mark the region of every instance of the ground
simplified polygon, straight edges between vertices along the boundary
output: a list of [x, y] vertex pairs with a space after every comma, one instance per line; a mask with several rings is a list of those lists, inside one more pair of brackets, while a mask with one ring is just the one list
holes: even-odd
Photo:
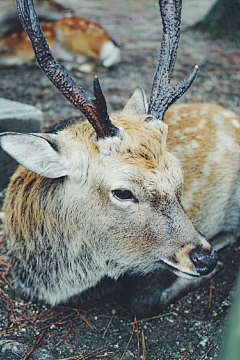
[[[53, 309], [43, 304], [24, 303], [21, 299], [9, 300], [15, 295], [10, 285], [12, 278], [12, 270], [7, 258], [4, 254], [4, 241], [1, 237], [1, 251], [0, 264], [1, 268], [0, 313], [0, 358], [9, 359], [100, 359], [104, 358], [113, 360], [122, 359], [183, 360], [212, 359], [217, 356], [222, 339], [226, 317], [234, 292], [234, 286], [240, 261], [240, 241], [222, 251], [219, 256], [224, 265], [223, 270], [214, 276], [212, 280], [196, 291], [189, 294], [167, 308], [161, 317], [133, 324], [131, 315], [112, 301], [92, 304], [77, 310], [57, 307]], [[98, 73], [108, 104], [109, 112], [120, 109], [124, 106], [137, 85], [141, 85], [149, 95], [160, 46], [161, 30], [157, 1], [129, 1], [104, 0], [96, 2], [90, 1], [78, 5], [77, 13], [96, 21], [106, 28], [122, 48], [122, 60], [118, 67], [109, 70], [97, 65], [92, 73], [84, 74], [72, 70], [71, 74], [81, 86], [91, 93], [93, 76]], [[180, 101], [185, 102], [210, 102], [220, 104], [239, 114], [240, 50], [235, 45], [222, 39], [210, 41], [198, 32], [189, 31], [187, 27], [200, 18], [207, 10], [211, 2], [185, 0], [183, 8], [182, 34], [172, 83], [177, 82], [187, 75], [196, 63], [199, 67], [198, 77], [191, 88]], [[0, 69], [0, 96], [9, 99], [34, 105], [43, 111], [46, 125], [53, 123], [56, 119], [79, 114], [77, 110], [63, 98], [37, 67], [23, 66], [19, 68]]]

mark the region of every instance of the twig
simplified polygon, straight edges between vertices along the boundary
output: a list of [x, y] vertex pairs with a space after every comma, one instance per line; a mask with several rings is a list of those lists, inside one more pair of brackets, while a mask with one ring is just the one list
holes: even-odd
[[3, 334], [8, 334], [17, 330], [16, 326], [15, 328], [13, 328], [1, 331], [0, 334], [0, 335]]
[[200, 359], [201, 360], [203, 360], [208, 353], [210, 352], [213, 347], [213, 344], [208, 350]]
[[[55, 317], [60, 315], [61, 314], [65, 313], [66, 312], [70, 310], [66, 309], [64, 311], [58, 312], [52, 312], [48, 315], [51, 315], [50, 317], [47, 318], [42, 320], [42, 322], [45, 322]], [[65, 319], [71, 315], [72, 314], [68, 315], [62, 319]], [[44, 315], [46, 315], [45, 313]], [[54, 314], [52, 315], [50, 314]]]
[[[190, 342], [183, 356], [184, 358], [186, 356], [191, 345], [191, 342]], [[181, 359], [183, 360], [183, 358]]]
[[112, 316], [106, 328], [102, 337], [103, 339], [105, 337], [106, 333], [107, 332], [110, 325], [116, 313], [116, 310], [114, 309], [112, 309]]
[[127, 350], [129, 346], [131, 341], [134, 334], [135, 329], [136, 325], [136, 320], [135, 322], [134, 320], [132, 333], [126, 347], [120, 360], [122, 360], [124, 356], [125, 355]]
[[[88, 359], [93, 356], [98, 355], [98, 356], [102, 354], [101, 353], [108, 351], [108, 349], [97, 349], [85, 355], [81, 354], [76, 356], [68, 357], [69, 358], [57, 359], [60, 360], [83, 360]], [[109, 353], [109, 355], [112, 355], [112, 353]], [[107, 356], [106, 354], [105, 356]]]
[[79, 309], [74, 309], [77, 313], [87, 324], [91, 329], [93, 329], [97, 330], [97, 328], [83, 315], [77, 310]]
[[60, 345], [67, 337], [71, 332], [73, 329], [75, 325], [76, 321], [71, 325], [71, 326], [63, 337], [57, 344], [56, 346]]
[[0, 271], [0, 275], [5, 283], [12, 289], [13, 289], [13, 287], [9, 281], [7, 279], [4, 274]]
[[143, 323], [142, 332], [142, 345], [143, 353], [142, 360], [146, 360], [147, 358], [147, 353], [145, 341], [144, 330], [144, 325]]
[[24, 360], [23, 357], [12, 350], [11, 352], [15, 355], [19, 357], [20, 359]]
[[139, 330], [136, 318], [136, 316], [134, 320], [136, 324], [137, 334], [137, 344], [138, 356], [138, 360], [140, 360], [140, 345], [139, 334]]
[[[46, 335], [49, 337], [54, 339], [59, 342], [61, 339], [56, 336], [55, 336], [52, 334], [50, 333], [52, 332], [48, 332]], [[67, 345], [68, 346], [72, 347], [73, 348], [77, 348], [77, 346], [75, 345], [73, 345], [64, 340], [63, 343]]]
[[46, 329], [45, 328], [43, 332], [32, 347], [29, 351], [24, 357], [24, 360], [27, 360], [28, 358], [38, 346], [41, 340], [45, 334], [45, 332], [48, 330]]
[[102, 353], [107, 351], [109, 349], [105, 349], [99, 350], [101, 349], [97, 349], [87, 354], [80, 358], [78, 359], [80, 360], [84, 360], [89, 358], [95, 355], [100, 355]]
[[[171, 312], [169, 313], [164, 314], [149, 318], [145, 318], [141, 320], [138, 320], [137, 323], [142, 323], [153, 320], [163, 317], [174, 314]], [[133, 325], [135, 322], [136, 321], [126, 324], [128, 325]]]

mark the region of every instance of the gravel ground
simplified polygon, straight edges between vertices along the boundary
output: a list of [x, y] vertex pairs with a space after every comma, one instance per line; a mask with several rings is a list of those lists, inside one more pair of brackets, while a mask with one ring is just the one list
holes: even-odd
[[[9, 300], [15, 295], [8, 282], [12, 282], [12, 269], [5, 254], [3, 236], [0, 241], [0, 264], [2, 273], [0, 283], [0, 358], [9, 359], [112, 359], [146, 359], [163, 360], [212, 359], [217, 356], [222, 339], [225, 320], [232, 300], [240, 255], [240, 241], [222, 251], [219, 256], [224, 265], [223, 270], [214, 276], [212, 280], [196, 291], [189, 294], [167, 308], [164, 313], [169, 315], [133, 324], [131, 315], [110, 300], [88, 305], [77, 310], [57, 307], [53, 309], [43, 304], [24, 303], [22, 299]], [[87, 91], [91, 92], [93, 76], [97, 73], [106, 96], [110, 112], [122, 108], [137, 85], [142, 85], [149, 95], [151, 83], [160, 47], [161, 29], [157, 1], [110, 1], [104, 0], [96, 2], [90, 1], [81, 5], [76, 11], [80, 15], [91, 18], [103, 25], [120, 45], [122, 49], [122, 61], [117, 68], [107, 70], [97, 64], [93, 72], [84, 75], [74, 70], [70, 73]], [[183, 10], [183, 23], [179, 51], [172, 82], [177, 82], [187, 75], [194, 65], [198, 64], [200, 68], [197, 80], [180, 102], [211, 102], [220, 104], [239, 114], [240, 50], [231, 43], [222, 40], [210, 41], [198, 32], [187, 31], [187, 26], [203, 15], [210, 3], [209, 1], [195, 1], [185, 0]], [[18, 68], [0, 69], [0, 96], [34, 105], [43, 111], [46, 125], [53, 123], [56, 119], [79, 114], [49, 82], [36, 66]]]

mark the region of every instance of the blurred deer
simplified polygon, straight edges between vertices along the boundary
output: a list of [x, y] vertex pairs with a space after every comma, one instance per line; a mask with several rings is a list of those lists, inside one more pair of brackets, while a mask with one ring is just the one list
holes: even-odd
[[[36, 5], [42, 15], [42, 20], [40, 23], [49, 44], [56, 59], [67, 62], [65, 66], [69, 69], [77, 66], [74, 64], [79, 64], [78, 69], [82, 71], [91, 71], [93, 67], [93, 60], [101, 62], [106, 67], [110, 67], [116, 64], [120, 61], [120, 48], [103, 27], [96, 23], [90, 20], [73, 16], [64, 17], [59, 19], [60, 15], [64, 14], [68, 9], [52, 1], [42, 1], [38, 0]], [[25, 63], [31, 63], [35, 58], [34, 53], [28, 37], [21, 25], [14, 17], [15, 14], [10, 6], [7, 13], [3, 12], [2, 17], [2, 22], [13, 25], [10, 29], [9, 25], [3, 33], [0, 40], [0, 65], [5, 66], [21, 65]]]
[[[15, 270], [15, 287], [26, 297], [45, 301], [53, 305], [68, 302], [80, 303], [116, 293], [122, 295], [128, 308], [139, 317], [155, 314], [172, 299], [200, 281], [206, 275], [210, 276], [217, 263], [217, 254], [208, 241], [212, 238], [219, 249], [235, 239], [239, 233], [240, 199], [240, 180], [239, 176], [240, 156], [240, 119], [233, 113], [217, 105], [203, 104], [174, 105], [168, 110], [169, 106], [189, 88], [197, 73], [197, 67], [180, 83], [170, 86], [170, 81], [176, 57], [180, 34], [181, 12], [181, 0], [163, 0], [159, 2], [163, 25], [163, 35], [160, 54], [154, 77], [149, 104], [142, 88], [138, 87], [122, 111], [108, 115], [107, 105], [97, 77], [94, 78], [94, 98], [76, 83], [54, 59], [39, 25], [31, 0], [17, 0], [19, 17], [31, 41], [40, 67], [62, 94], [86, 116], [86, 121], [66, 121], [59, 128], [53, 127], [46, 133], [33, 134], [1, 133], [1, 147], [21, 164], [11, 179], [5, 199], [5, 230], [8, 253]], [[169, 124], [169, 133], [167, 141], [168, 127], [163, 119]], [[185, 172], [185, 186], [182, 167]]]
[[[16, 31], [22, 30], [22, 26], [17, 13], [15, 1], [7, 0], [0, 0], [0, 38], [5, 36]], [[73, 11], [69, 8], [53, 0], [36, 0], [34, 1], [36, 12], [37, 10], [39, 21], [53, 21], [65, 17], [73, 15]]]

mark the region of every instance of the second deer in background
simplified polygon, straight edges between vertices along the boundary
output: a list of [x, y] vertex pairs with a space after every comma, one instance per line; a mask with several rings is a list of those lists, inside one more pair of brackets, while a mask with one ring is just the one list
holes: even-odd
[[[41, 18], [47, 20], [40, 23], [53, 53], [56, 59], [66, 62], [65, 66], [69, 69], [77, 64], [77, 69], [84, 72], [91, 71], [95, 60], [101, 62], [103, 66], [108, 67], [116, 65], [121, 59], [121, 52], [119, 47], [102, 26], [88, 19], [75, 16], [65, 17], [55, 20], [49, 22], [49, 16], [47, 11], [46, 15], [42, 15]], [[9, 22], [9, 16], [13, 27], [8, 27], [2, 34], [0, 41], [0, 65], [5, 66], [10, 66], [21, 65], [25, 63], [29, 63], [35, 60], [34, 53], [28, 37], [21, 25], [14, 21], [14, 13], [9, 10], [5, 15]], [[58, 3], [50, 2], [48, 6], [52, 18], [56, 18], [57, 15], [66, 14], [67, 8], [59, 8]], [[47, 5], [46, 0], [38, 5], [43, 12]], [[52, 11], [53, 4], [56, 4], [56, 11]], [[0, 16], [0, 22], [3, 22], [3, 17]]]

